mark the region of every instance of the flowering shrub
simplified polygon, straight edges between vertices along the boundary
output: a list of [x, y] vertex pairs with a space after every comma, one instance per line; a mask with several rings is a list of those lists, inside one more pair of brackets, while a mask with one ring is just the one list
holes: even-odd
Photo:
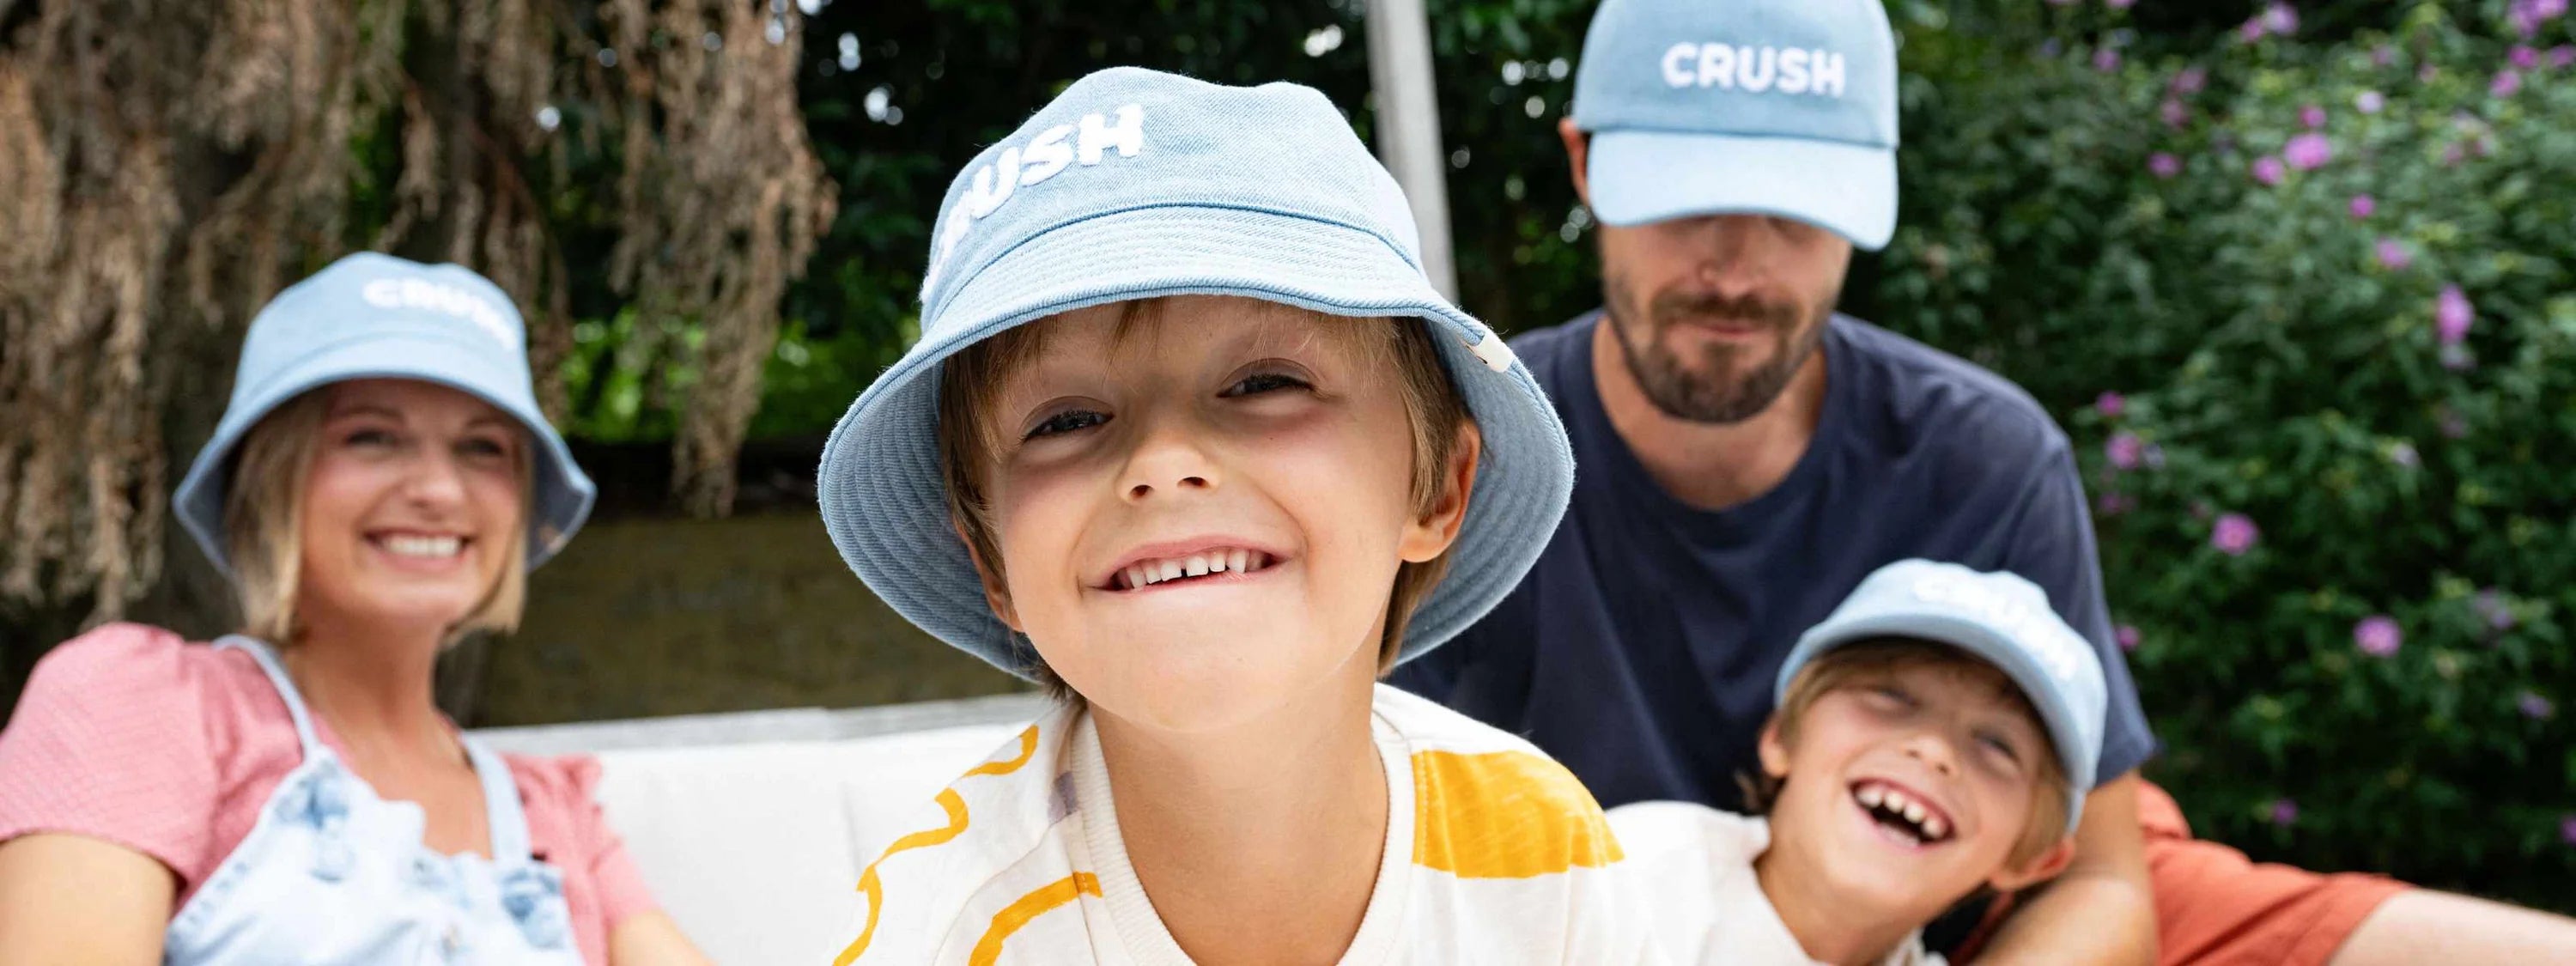
[[2070, 426], [2094, 495], [2111, 606], [2166, 753], [2147, 770], [2185, 802], [2200, 833], [2315, 868], [2372, 868], [2431, 884], [2576, 911], [2576, 730], [2563, 706], [2576, 699], [2576, 660], [2566, 639], [2576, 604], [2576, 126], [2576, 31], [2563, 0], [2414, 5], [2375, 29], [2304, 38], [2297, 8], [2271, 3], [2213, 44], [2163, 51], [2135, 41], [2127, 3], [2055, 5], [2039, 55], [1917, 97], [1904, 157], [1907, 203], [1876, 290], [1883, 322], [1973, 355], [2030, 388]]

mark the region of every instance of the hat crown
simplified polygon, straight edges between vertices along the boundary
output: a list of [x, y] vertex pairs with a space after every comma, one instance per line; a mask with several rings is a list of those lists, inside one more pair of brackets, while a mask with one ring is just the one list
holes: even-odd
[[310, 352], [353, 339], [391, 332], [446, 338], [519, 373], [527, 373], [525, 326], [512, 300], [493, 283], [458, 265], [426, 265], [378, 253], [364, 252], [346, 256], [277, 295], [253, 320], [244, 339], [233, 395], [237, 402], [262, 389], [268, 377], [285, 370]]
[[2029, 654], [2060, 691], [2078, 704], [2100, 705], [2105, 689], [2103, 670], [2093, 648], [2055, 613], [2042, 589], [2020, 575], [2008, 572], [1980, 572], [1954, 563], [1908, 560], [1885, 566], [1869, 576], [1828, 622], [1897, 612], [1932, 613], [1992, 628], [2017, 649]]
[[1141, 68], [1112, 68], [1084, 77], [964, 167], [950, 184], [933, 229], [929, 270], [922, 291], [925, 339], [965, 320], [949, 320], [944, 310], [981, 268], [1037, 235], [1090, 218], [1157, 207], [1229, 208], [1311, 219], [1377, 235], [1418, 268], [1417, 229], [1401, 190], [1351, 130], [1345, 118], [1321, 93], [1285, 82], [1251, 87], [1225, 86]]
[[1890, 149], [1898, 143], [1895, 41], [1881, 0], [1604, 0], [1588, 28], [1576, 77], [1574, 117], [1584, 131], [1639, 130], [1811, 139]]

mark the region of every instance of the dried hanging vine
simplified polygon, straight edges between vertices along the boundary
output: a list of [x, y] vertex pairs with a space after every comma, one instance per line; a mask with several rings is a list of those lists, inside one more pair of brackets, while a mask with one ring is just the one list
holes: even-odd
[[[831, 216], [835, 192], [810, 150], [794, 97], [800, 22], [790, 4], [710, 0], [66, 0], [28, 5], [0, 0], [0, 462], [0, 608], [88, 603], [92, 620], [111, 618], [158, 580], [174, 442], [211, 424], [241, 325], [286, 282], [357, 246], [472, 265], [522, 300], [544, 401], [563, 416], [556, 365], [568, 350], [573, 269], [559, 240], [572, 227], [616, 232], [608, 265], [581, 265], [648, 310], [695, 319], [705, 330], [675, 452], [675, 488], [691, 511], [719, 515], [731, 504], [731, 463], [757, 399], [762, 362], [774, 346], [777, 302]], [[614, 215], [552, 202], [590, 164], [615, 170]], [[222, 371], [191, 382], [189, 366]]]

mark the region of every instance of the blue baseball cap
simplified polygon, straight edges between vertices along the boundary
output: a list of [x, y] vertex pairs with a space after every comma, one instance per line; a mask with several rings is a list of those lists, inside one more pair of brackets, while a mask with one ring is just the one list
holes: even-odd
[[1573, 120], [1591, 136], [1587, 174], [1590, 208], [1603, 223], [1626, 226], [1706, 214], [1737, 213], [1783, 216], [1827, 228], [1868, 251], [1885, 247], [1896, 218], [1897, 68], [1893, 35], [1881, 0], [1603, 0], [1589, 26], [1576, 79]]
[[1008, 672], [1028, 677], [1038, 659], [991, 611], [969, 553], [950, 520], [936, 438], [941, 363], [959, 350], [1015, 326], [1091, 305], [1187, 294], [1247, 296], [1345, 317], [1417, 319], [1427, 327], [1485, 440], [1475, 491], [1444, 578], [1414, 611], [1398, 659], [1411, 658], [1448, 639], [1488, 611], [1518, 583], [1550, 538], [1569, 499], [1574, 464], [1565, 431], [1534, 379], [1498, 335], [1439, 295], [1422, 270], [1415, 224], [1399, 187], [1320, 92], [1287, 83], [1235, 88], [1137, 68], [1111, 68], [1084, 77], [967, 165], [950, 186], [934, 229], [918, 342], [856, 400], [829, 437], [817, 480], [822, 516], [844, 560], [882, 600], [927, 632]]
[[1825, 620], [1801, 635], [1775, 681], [1775, 703], [1784, 699], [1795, 676], [1818, 657], [1838, 647], [1874, 638], [1901, 637], [1948, 645], [1964, 650], [2001, 670], [2019, 687], [2040, 715], [2069, 782], [2067, 830], [2075, 829], [2085, 794], [2091, 788], [2102, 744], [2108, 694], [2100, 659], [2091, 646], [2053, 611], [2043, 591], [2030, 581], [2009, 572], [1984, 573], [1956, 564], [1909, 558], [1874, 570]]
[[280, 293], [254, 318], [244, 339], [229, 407], [175, 493], [174, 514], [219, 569], [231, 574], [224, 515], [232, 451], [262, 417], [305, 392], [340, 381], [392, 377], [436, 383], [474, 395], [524, 423], [532, 439], [534, 496], [528, 529], [527, 564], [533, 569], [557, 552], [588, 516], [596, 492], [536, 403], [526, 351], [525, 325], [507, 294], [483, 277], [458, 265], [425, 265], [377, 253], [350, 254]]

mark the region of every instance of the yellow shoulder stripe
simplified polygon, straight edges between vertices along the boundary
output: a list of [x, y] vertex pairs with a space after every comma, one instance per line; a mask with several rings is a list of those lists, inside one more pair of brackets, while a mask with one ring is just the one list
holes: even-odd
[[[856, 889], [867, 898], [867, 915], [860, 935], [834, 959], [834, 966], [848, 966], [865, 953], [871, 942], [882, 908], [882, 888], [877, 866], [893, 855], [913, 849], [934, 846], [953, 840], [969, 827], [969, 815], [962, 798], [953, 787], [941, 790], [934, 799], [948, 818], [942, 827], [913, 832], [898, 839], [864, 869]], [[980, 775], [1008, 775], [1031, 761], [1038, 743], [1039, 729], [1033, 724], [1019, 735], [1020, 748], [1017, 756], [1006, 761], [988, 761], [966, 772], [959, 780]]]
[[1008, 938], [1040, 915], [1072, 902], [1080, 895], [1100, 896], [1102, 892], [1097, 877], [1093, 873], [1076, 872], [1066, 878], [1039, 888], [1018, 899], [996, 914], [987, 930], [972, 949], [969, 959], [970, 966], [991, 966], [996, 963]]
[[1574, 867], [1602, 867], [1622, 860], [1621, 850], [1597, 802], [1570, 772], [1553, 760], [1523, 751], [1468, 753], [1433, 750], [1411, 756], [1416, 795], [1415, 864], [1466, 878], [1523, 878], [1562, 873]]

